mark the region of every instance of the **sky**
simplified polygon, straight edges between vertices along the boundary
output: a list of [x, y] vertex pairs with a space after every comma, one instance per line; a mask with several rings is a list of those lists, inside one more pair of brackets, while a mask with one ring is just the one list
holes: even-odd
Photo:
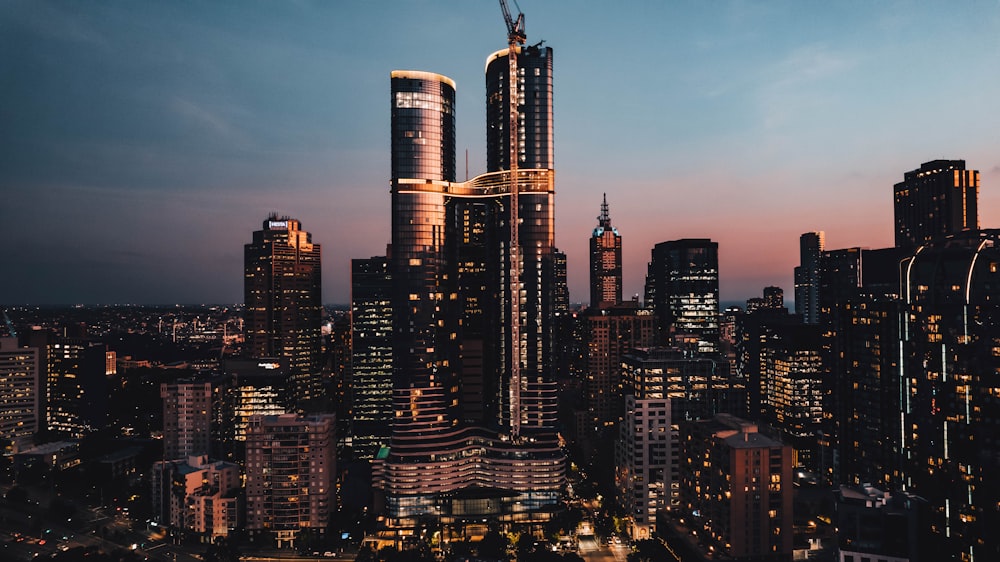
[[[389, 73], [396, 68], [444, 73], [457, 82], [458, 176], [479, 174], [485, 170], [485, 59], [506, 45], [506, 31], [498, 1], [482, 0], [151, 2], [6, 0], [0, 5], [0, 304], [102, 304], [241, 303], [243, 248], [271, 211], [297, 218], [323, 248], [323, 301], [346, 304], [350, 298], [350, 259], [383, 254], [390, 239]], [[982, 173], [980, 220], [982, 227], [1000, 227], [1000, 2], [992, 1], [647, 1], [611, 2], [523, 0], [511, 9], [524, 11], [529, 45], [542, 40], [554, 49], [556, 245], [568, 254], [571, 301], [588, 300], [588, 240], [606, 192], [612, 222], [623, 235], [625, 296], [641, 293], [650, 251], [655, 243], [682, 238], [710, 238], [719, 242], [721, 299], [736, 302], [761, 293], [763, 286], [781, 285], [790, 299], [800, 233], [823, 230], [828, 248], [892, 245], [892, 185], [924, 161], [959, 158]]]

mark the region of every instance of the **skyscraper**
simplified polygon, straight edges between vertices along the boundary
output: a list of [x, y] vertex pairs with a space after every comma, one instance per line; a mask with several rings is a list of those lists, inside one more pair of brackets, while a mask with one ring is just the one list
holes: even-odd
[[934, 160], [923, 164], [917, 169], [904, 173], [904, 181], [894, 185], [895, 244], [897, 248], [913, 249], [928, 241], [963, 232], [979, 230], [978, 207], [978, 191], [980, 183], [980, 176], [978, 170], [967, 170], [965, 160]]
[[328, 527], [330, 515], [337, 511], [335, 418], [331, 414], [305, 417], [294, 414], [286, 414], [278, 416], [255, 416], [251, 418], [247, 433], [246, 489], [247, 529], [252, 533], [272, 533], [280, 549], [286, 541], [292, 547], [304, 528], [322, 536]]
[[803, 316], [803, 321], [807, 324], [817, 324], [819, 320], [819, 292], [821, 260], [824, 249], [824, 231], [803, 233], [800, 237], [800, 265], [794, 269], [794, 286], [795, 313]]
[[388, 445], [392, 415], [392, 331], [391, 280], [387, 258], [382, 255], [365, 259], [352, 259], [351, 362], [353, 367], [350, 388], [352, 417], [351, 424], [352, 445], [357, 457], [371, 459], [382, 445]]
[[1000, 470], [1000, 353], [1000, 306], [995, 298], [1000, 279], [1000, 231], [984, 230], [929, 243], [904, 260], [897, 369], [900, 397], [900, 453], [903, 458], [903, 479], [913, 492], [928, 500], [932, 508], [932, 531], [943, 552], [958, 559], [991, 560], [1000, 556], [1000, 539], [995, 531], [1000, 523], [1000, 487], [995, 476]]
[[506, 135], [504, 105], [508, 66], [506, 50], [493, 54], [487, 64], [488, 138], [490, 172], [465, 182], [454, 182], [454, 83], [445, 76], [421, 71], [394, 71], [391, 75], [392, 154], [392, 241], [389, 268], [392, 279], [393, 341], [393, 423], [390, 453], [385, 462], [385, 486], [390, 522], [395, 526], [407, 526], [426, 514], [463, 511], [461, 491], [478, 486], [503, 487], [503, 510], [526, 520], [543, 516], [546, 508], [558, 500], [564, 481], [563, 457], [556, 440], [556, 392], [552, 319], [557, 283], [553, 226], [554, 176], [551, 167], [551, 48], [525, 48], [517, 58], [523, 79], [518, 97], [525, 140], [519, 145], [517, 247], [512, 249], [512, 175], [508, 170]]
[[31, 447], [34, 435], [39, 430], [40, 398], [38, 349], [18, 347], [15, 334], [3, 335], [4, 329], [0, 325], [0, 450], [4, 454], [16, 453]]
[[716, 352], [719, 348], [719, 290], [718, 243], [707, 239], [683, 239], [658, 243], [653, 249], [646, 280], [646, 306], [652, 308], [656, 317], [661, 339], [672, 340], [676, 344], [695, 348], [700, 352]]
[[298, 220], [272, 214], [263, 223], [262, 229], [253, 233], [253, 241], [245, 246], [244, 283], [247, 354], [254, 358], [286, 358], [288, 362], [290, 385], [289, 405], [300, 409], [321, 396], [322, 309], [321, 288], [321, 246], [312, 242], [310, 233], [303, 230]]
[[601, 213], [598, 219], [598, 225], [593, 231], [590, 241], [590, 307], [599, 307], [603, 304], [614, 305], [622, 302], [622, 241], [618, 230], [611, 225], [607, 201], [605, 194], [601, 207]]
[[163, 401], [163, 459], [172, 460], [210, 454], [211, 424], [213, 412], [213, 396], [211, 383], [179, 382], [173, 384], [161, 383], [160, 394]]
[[76, 337], [64, 331], [62, 336], [50, 330], [38, 329], [29, 333], [29, 347], [38, 349], [40, 373], [40, 400], [44, 414], [40, 413], [40, 423], [44, 420], [45, 429], [58, 435], [80, 437], [105, 426], [108, 412], [107, 346], [87, 337], [82, 332]]
[[[517, 55], [518, 73], [518, 149], [520, 156], [517, 167], [525, 169], [554, 169], [553, 96], [553, 49], [540, 45], [521, 47]], [[509, 72], [508, 49], [503, 49], [488, 56], [486, 68], [486, 84], [487, 172], [510, 170], [508, 133], [507, 129], [509, 109]]]
[[585, 312], [587, 356], [585, 388], [588, 412], [593, 423], [598, 426], [613, 425], [619, 421], [624, 411], [624, 400], [621, 381], [621, 359], [631, 348], [648, 347], [655, 343], [655, 322], [650, 310], [639, 308], [637, 300], [613, 306], [591, 307]]

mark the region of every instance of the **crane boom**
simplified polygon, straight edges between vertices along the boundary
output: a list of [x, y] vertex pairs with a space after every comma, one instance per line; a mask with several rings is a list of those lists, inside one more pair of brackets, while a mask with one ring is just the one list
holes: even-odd
[[516, 21], [511, 15], [511, 13], [505, 0], [499, 0], [503, 13], [508, 32], [508, 42], [512, 43], [516, 41], [519, 44], [524, 44], [526, 40], [524, 18], [524, 14], [519, 12]]
[[511, 368], [509, 386], [509, 411], [511, 434], [514, 439], [518, 439], [520, 435], [521, 407], [520, 401], [521, 385], [521, 364], [523, 356], [521, 348], [521, 324], [520, 301], [521, 271], [519, 233], [519, 206], [518, 165], [519, 154], [518, 137], [519, 122], [518, 99], [518, 52], [527, 39], [524, 29], [524, 14], [519, 12], [516, 20], [511, 16], [506, 0], [499, 0], [503, 13], [508, 33], [508, 58], [509, 64], [508, 87], [508, 160], [510, 179], [510, 215], [509, 222], [510, 234], [509, 249], [510, 271], [509, 286], [511, 305], [510, 335], [511, 339]]

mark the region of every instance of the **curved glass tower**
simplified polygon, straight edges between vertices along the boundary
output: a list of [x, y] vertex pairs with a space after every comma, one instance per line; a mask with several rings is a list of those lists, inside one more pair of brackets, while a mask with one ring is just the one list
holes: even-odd
[[392, 234], [390, 272], [392, 276], [394, 432], [413, 432], [420, 434], [451, 425], [455, 390], [458, 340], [455, 334], [454, 316], [444, 304], [443, 283], [447, 275], [444, 251], [446, 194], [439, 190], [409, 189], [409, 185], [421, 187], [424, 182], [452, 182], [455, 174], [455, 83], [445, 76], [421, 71], [393, 71], [391, 75], [392, 177]]
[[[500, 511], [475, 515], [509, 521], [539, 522], [547, 518], [565, 486], [565, 460], [555, 431], [557, 399], [553, 360], [554, 236], [554, 173], [551, 167], [551, 81], [546, 96], [531, 97], [543, 102], [543, 108], [526, 112], [545, 115], [547, 134], [524, 160], [517, 172], [520, 252], [511, 252], [511, 174], [500, 155], [490, 152], [491, 171], [466, 182], [455, 182], [454, 83], [442, 75], [415, 71], [392, 72], [392, 243], [390, 253], [393, 320], [393, 423], [390, 449], [385, 459], [384, 483], [390, 525], [403, 528], [428, 515], [448, 516], [480, 509], [463, 502], [492, 497]], [[512, 384], [510, 356], [516, 338], [521, 358], [520, 384]], [[519, 299], [520, 318], [512, 319], [512, 298]], [[520, 337], [512, 338], [511, 323], [519, 321]], [[511, 268], [511, 254], [520, 256], [521, 268]], [[511, 269], [520, 270], [520, 278], [512, 283]], [[545, 49], [546, 63], [550, 69], [551, 49]]]
[[[539, 45], [522, 47], [517, 56], [519, 79], [518, 90], [519, 134], [519, 168], [554, 169], [553, 114], [553, 49]], [[502, 49], [488, 57], [486, 65], [486, 80], [487, 104], [486, 108], [487, 134], [487, 170], [491, 172], [509, 169], [509, 148], [507, 126], [509, 91], [507, 85], [509, 72], [508, 49]]]

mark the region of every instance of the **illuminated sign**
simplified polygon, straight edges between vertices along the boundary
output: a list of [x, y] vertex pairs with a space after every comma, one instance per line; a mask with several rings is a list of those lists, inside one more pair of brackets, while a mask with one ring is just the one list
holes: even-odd
[[271, 229], [288, 229], [288, 221], [281, 220], [283, 221], [269, 221], [268, 228]]
[[261, 368], [270, 370], [277, 369], [281, 366], [280, 365], [279, 363], [267, 362], [260, 362], [262, 363], [258, 363], [258, 367]]

